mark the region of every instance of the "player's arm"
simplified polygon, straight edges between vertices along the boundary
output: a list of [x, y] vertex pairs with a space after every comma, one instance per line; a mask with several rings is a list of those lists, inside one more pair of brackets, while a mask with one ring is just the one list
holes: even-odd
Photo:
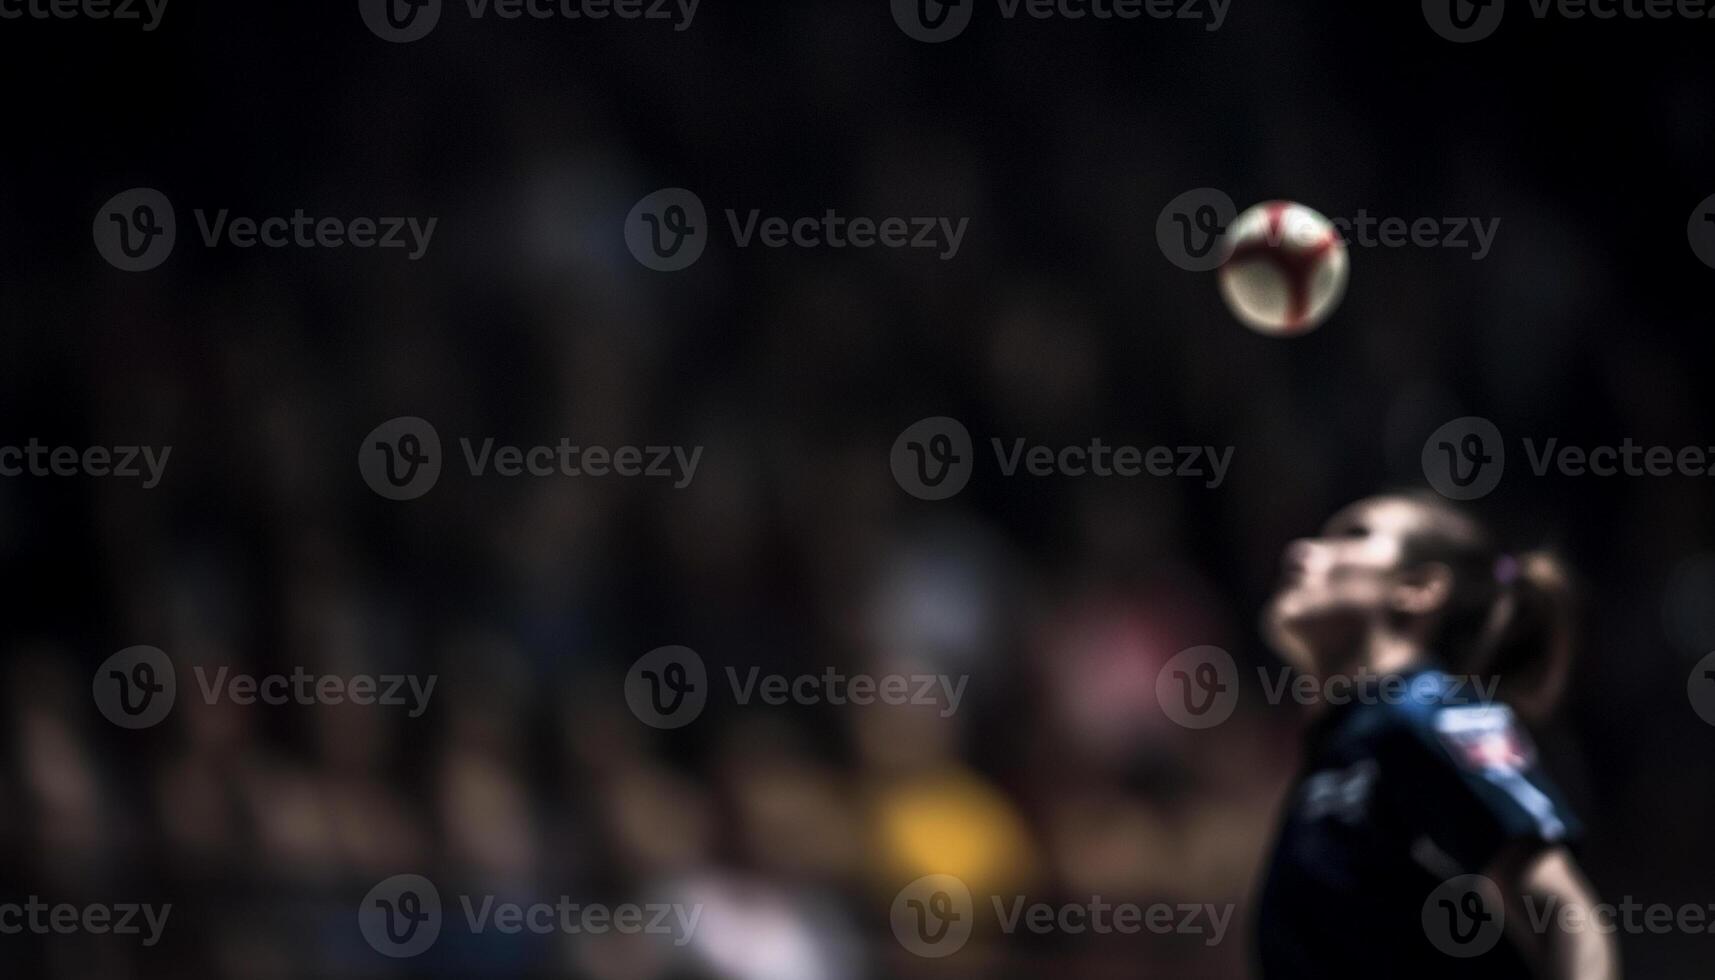
[[[1611, 937], [1596, 930], [1591, 915], [1597, 902], [1594, 890], [1579, 870], [1567, 846], [1581, 835], [1578, 823], [1539, 764], [1535, 747], [1508, 707], [1497, 705], [1447, 705], [1423, 713], [1409, 712], [1405, 753], [1396, 762], [1419, 778], [1407, 781], [1408, 803], [1423, 832], [1463, 870], [1484, 873], [1504, 894], [1507, 929], [1517, 948], [1535, 965], [1537, 975], [1546, 980], [1617, 980], [1618, 956]], [[1579, 923], [1577, 928], [1563, 928], [1565, 922]]]
[[[1526, 953], [1542, 980], [1619, 980], [1618, 948], [1611, 934], [1593, 928], [1596, 895], [1567, 848], [1558, 846], [1546, 848], [1510, 848], [1498, 856], [1486, 875], [1498, 885], [1505, 901], [1509, 937]], [[1565, 920], [1584, 924], [1574, 930], [1558, 927]], [[1546, 928], [1532, 928], [1534, 922], [1546, 923]]]

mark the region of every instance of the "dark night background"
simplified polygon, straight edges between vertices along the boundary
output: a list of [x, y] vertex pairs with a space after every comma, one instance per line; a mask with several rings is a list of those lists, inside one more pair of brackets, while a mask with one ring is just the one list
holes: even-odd
[[[611, 978], [776, 974], [625, 943], [449, 934], [425, 957], [394, 963], [364, 946], [354, 912], [370, 885], [399, 870], [427, 873], [442, 889], [614, 901], [686, 888], [771, 910], [814, 951], [795, 976], [1245, 976], [1247, 901], [1296, 753], [1297, 712], [1254, 703], [1221, 729], [1190, 733], [1161, 722], [1150, 685], [1114, 692], [1112, 670], [1144, 678], [1182, 647], [1217, 643], [1248, 668], [1273, 663], [1254, 627], [1284, 544], [1356, 497], [1424, 483], [1418, 449], [1442, 421], [1481, 414], [1517, 439], [1715, 447], [1706, 379], [1711, 271], [1687, 247], [1687, 219], [1715, 189], [1715, 22], [1535, 21], [1521, 0], [1493, 39], [1455, 46], [1431, 32], [1417, 5], [1233, 1], [1226, 23], [1002, 21], [986, 3], [962, 38], [932, 46], [905, 37], [882, 0], [766, 4], [703, 0], [693, 23], [472, 20], [457, 1], [421, 42], [382, 43], [351, 4], [172, 4], [157, 31], [93, 21], [0, 21], [7, 130], [0, 156], [0, 443], [172, 445], [165, 481], [0, 478], [0, 558], [7, 568], [0, 780], [0, 899], [173, 902], [163, 943], [0, 936], [8, 976], [566, 975]], [[1715, 646], [1715, 531], [1709, 478], [1534, 477], [1520, 460], [1477, 510], [1516, 547], [1557, 544], [1584, 581], [1584, 651], [1567, 707], [1538, 740], [1590, 827], [1583, 862], [1605, 900], [1715, 905], [1713, 729], [1687, 703], [1689, 668]], [[1320, 331], [1287, 341], [1252, 334], [1227, 313], [1209, 275], [1180, 271], [1156, 247], [1157, 215], [1180, 192], [1210, 185], [1244, 205], [1281, 196], [1336, 214], [1501, 219], [1494, 250], [1358, 248], [1346, 303]], [[968, 880], [1038, 896], [1238, 903], [1239, 926], [1214, 949], [1184, 937], [984, 938], [951, 962], [913, 959], [892, 939], [887, 905], [924, 867], [886, 828], [925, 797], [970, 823]], [[620, 680], [635, 658], [665, 643], [692, 646], [708, 662], [793, 672], [911, 662], [971, 673], [967, 707], [951, 721], [869, 710], [715, 708], [686, 731], [656, 733], [628, 714]], [[691, 488], [619, 479], [480, 480], [452, 471], [422, 500], [393, 504], [368, 491], [353, 461], [364, 433], [402, 414], [507, 442], [694, 443], [707, 447]], [[442, 678], [429, 713], [200, 705], [184, 673], [173, 718], [141, 733], [109, 726], [90, 701], [90, 672], [134, 643], [233, 669], [434, 672]], [[959, 417], [978, 439], [1234, 446], [1229, 481], [1002, 479], [989, 466], [958, 499], [927, 504], [894, 485], [886, 455], [900, 429], [931, 414]], [[725, 235], [688, 271], [656, 274], [630, 257], [620, 228], [638, 198], [670, 185], [691, 188], [717, 213], [968, 216], [955, 260], [912, 252], [736, 249]], [[435, 216], [440, 222], [421, 262], [384, 250], [202, 248], [191, 211]], [[179, 245], [160, 269], [114, 270], [91, 245], [91, 217], [117, 192], [156, 187], [177, 207]], [[1628, 977], [1706, 976], [1715, 935], [1621, 936]]]

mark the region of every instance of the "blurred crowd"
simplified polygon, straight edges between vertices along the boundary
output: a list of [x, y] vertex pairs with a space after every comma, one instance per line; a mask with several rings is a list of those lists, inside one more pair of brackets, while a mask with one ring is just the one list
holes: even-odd
[[[953, 53], [910, 42], [862, 5], [810, 5], [781, 14], [704, 12], [697, 29], [666, 41], [631, 25], [572, 43], [552, 26], [483, 24], [379, 49], [357, 22], [297, 29], [277, 10], [222, 29], [191, 20], [139, 105], [92, 107], [75, 88], [65, 112], [98, 115], [130, 153], [74, 135], [65, 164], [37, 139], [18, 149], [0, 213], [36, 245], [4, 247], [1, 415], [10, 441], [174, 446], [160, 488], [89, 479], [0, 480], [0, 558], [11, 572], [0, 705], [0, 875], [6, 897], [174, 903], [158, 947], [114, 937], [0, 936], [9, 974], [65, 977], [443, 975], [822, 980], [915, 976], [1244, 977], [1246, 909], [1296, 757], [1302, 712], [1249, 699], [1226, 725], [1192, 732], [1162, 715], [1154, 677], [1180, 649], [1214, 643], [1250, 672], [1274, 666], [1254, 627], [1284, 545], [1357, 496], [1422, 483], [1421, 442], [1441, 421], [1481, 413], [1512, 434], [1702, 446], [1710, 399], [1689, 373], [1697, 289], [1685, 244], [1642, 234], [1652, 212], [1679, 237], [1670, 172], [1623, 204], [1590, 198], [1550, 160], [1588, 153], [1628, 181], [1646, 146], [1506, 104], [1512, 63], [1457, 64], [1406, 13], [1380, 24], [1247, 8], [1214, 38], [1018, 23], [973, 32]], [[1696, 479], [1535, 478], [1521, 465], [1479, 509], [1515, 547], [1559, 546], [1585, 584], [1585, 654], [1563, 720], [1539, 738], [1590, 827], [1584, 862], [1604, 895], [1707, 904], [1715, 791], [1700, 764], [1715, 737], [1685, 706], [1685, 671], [1715, 645], [1713, 509]], [[1344, 310], [1314, 335], [1286, 342], [1251, 335], [1223, 311], [1210, 278], [1173, 268], [1153, 241], [1162, 204], [1206, 184], [1241, 203], [1288, 194], [1329, 212], [1502, 217], [1487, 260], [1417, 249], [1361, 251]], [[722, 223], [725, 209], [970, 218], [961, 254], [742, 249], [718, 240], [691, 270], [656, 274], [628, 254], [620, 226], [632, 203], [660, 186], [692, 187]], [[618, 478], [477, 478], [452, 467], [425, 498], [394, 503], [369, 492], [355, 464], [363, 433], [405, 414], [479, 441], [704, 446], [691, 486]], [[1212, 947], [1197, 936], [977, 935], [954, 960], [918, 959], [893, 937], [888, 910], [903, 886], [934, 872], [959, 876], [976, 897], [1235, 904], [1234, 930]], [[984, 463], [957, 499], [921, 502], [893, 482], [888, 451], [901, 429], [932, 414], [960, 418], [977, 441], [1233, 446], [1229, 480], [1007, 477]], [[622, 688], [634, 660], [669, 643], [697, 650], [711, 673], [933, 672], [970, 679], [961, 709], [734, 704], [719, 697], [688, 727], [658, 731], [631, 714]], [[438, 215], [435, 245], [419, 263], [381, 254], [206, 251], [195, 246], [191, 207]], [[471, 934], [456, 923], [455, 894], [533, 901], [684, 901], [705, 910], [695, 938]], [[424, 715], [378, 707], [205, 704], [189, 668], [436, 675]], [[156, 273], [116, 274], [88, 246], [88, 213], [115, 190], [152, 182], [180, 204], [182, 245]], [[370, 887], [399, 872], [433, 879], [452, 921], [428, 954], [395, 963], [365, 944], [356, 911]], [[179, 702], [164, 724], [134, 732], [107, 723], [89, 696], [96, 664], [134, 643], [161, 647], [179, 667]], [[1713, 98], [1667, 64], [1630, 81], [1656, 94], [1634, 121], [1691, 158], [1715, 146], [1708, 118], [1662, 107]], [[1700, 977], [1709, 936], [1621, 937], [1634, 976]], [[1412, 61], [1430, 61], [1475, 108], [1454, 117], [1415, 84]], [[1412, 58], [1347, 43], [1374, 30], [1402, 39]], [[314, 45], [315, 73], [282, 53]], [[103, 38], [122, 66], [146, 60]]]

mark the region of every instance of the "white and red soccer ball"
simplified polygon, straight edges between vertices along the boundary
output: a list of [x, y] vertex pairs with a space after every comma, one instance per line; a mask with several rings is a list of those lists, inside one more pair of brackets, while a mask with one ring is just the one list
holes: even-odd
[[1254, 331], [1273, 336], [1293, 336], [1314, 330], [1337, 308], [1344, 293], [1350, 267], [1345, 243], [1333, 224], [1321, 214], [1298, 203], [1274, 200], [1254, 206], [1236, 217], [1223, 238], [1223, 259], [1218, 271], [1221, 294], [1234, 315]]

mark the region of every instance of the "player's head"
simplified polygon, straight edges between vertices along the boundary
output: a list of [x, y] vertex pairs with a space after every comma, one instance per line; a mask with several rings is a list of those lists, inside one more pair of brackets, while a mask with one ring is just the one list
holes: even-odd
[[1570, 653], [1571, 611], [1569, 580], [1557, 561], [1545, 552], [1513, 554], [1503, 551], [1485, 527], [1440, 497], [1398, 493], [1361, 500], [1338, 512], [1315, 537], [1293, 541], [1285, 551], [1280, 587], [1265, 612], [1265, 632], [1281, 654], [1301, 669], [1321, 675], [1346, 673], [1365, 665], [1384, 640], [1394, 647], [1415, 648], [1451, 672], [1501, 679], [1503, 694], [1525, 713], [1540, 714], [1552, 706], [1562, 686]]

